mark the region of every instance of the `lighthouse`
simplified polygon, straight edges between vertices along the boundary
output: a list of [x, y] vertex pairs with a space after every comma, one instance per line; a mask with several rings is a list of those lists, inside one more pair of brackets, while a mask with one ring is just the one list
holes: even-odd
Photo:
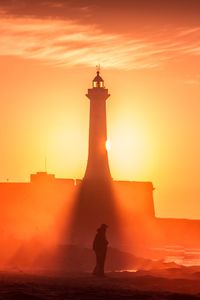
[[106, 109], [106, 101], [110, 95], [104, 85], [104, 81], [100, 75], [98, 70], [97, 73], [92, 83], [92, 88], [88, 89], [87, 97], [90, 101], [90, 107], [89, 130], [89, 141], [88, 158], [86, 170], [84, 180], [110, 180], [111, 176], [109, 166], [107, 148], [106, 150], [107, 134]]
[[117, 230], [117, 219], [115, 203], [115, 199], [112, 187], [113, 182], [109, 168], [108, 153], [106, 148], [107, 134], [106, 109], [106, 102], [110, 95], [105, 87], [104, 82], [98, 70], [96, 75], [92, 82], [92, 87], [89, 88], [86, 95], [90, 102], [89, 125], [88, 159], [85, 174], [79, 185], [77, 186], [78, 190], [75, 204], [74, 215], [72, 225], [72, 241], [75, 243], [87, 244], [87, 242], [91, 243], [91, 238], [100, 224], [105, 223], [109, 226], [110, 233], [112, 232], [116, 234]]

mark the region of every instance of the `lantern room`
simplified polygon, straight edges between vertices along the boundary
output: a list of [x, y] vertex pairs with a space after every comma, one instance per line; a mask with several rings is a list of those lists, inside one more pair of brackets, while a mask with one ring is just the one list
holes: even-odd
[[104, 81], [100, 75], [98, 74], [101, 72], [97, 71], [97, 75], [96, 76], [93, 80], [93, 88], [104, 88]]

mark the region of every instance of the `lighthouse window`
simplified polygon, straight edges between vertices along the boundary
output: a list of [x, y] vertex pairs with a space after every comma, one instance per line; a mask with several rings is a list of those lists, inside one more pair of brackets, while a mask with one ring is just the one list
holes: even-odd
[[102, 81], [93, 81], [93, 88], [104, 88], [104, 82]]

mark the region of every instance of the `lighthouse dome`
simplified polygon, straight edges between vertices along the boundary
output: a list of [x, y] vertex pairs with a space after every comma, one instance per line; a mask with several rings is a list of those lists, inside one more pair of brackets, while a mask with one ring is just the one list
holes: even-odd
[[93, 80], [93, 88], [104, 88], [104, 81], [100, 75], [98, 74], [101, 72], [97, 71], [97, 74]]

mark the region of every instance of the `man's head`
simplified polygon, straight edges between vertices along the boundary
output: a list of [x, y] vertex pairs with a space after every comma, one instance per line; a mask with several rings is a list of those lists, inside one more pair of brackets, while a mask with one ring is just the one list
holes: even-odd
[[108, 225], [107, 225], [103, 223], [104, 224], [100, 224], [102, 225], [98, 228], [98, 231], [106, 231], [108, 227]]

